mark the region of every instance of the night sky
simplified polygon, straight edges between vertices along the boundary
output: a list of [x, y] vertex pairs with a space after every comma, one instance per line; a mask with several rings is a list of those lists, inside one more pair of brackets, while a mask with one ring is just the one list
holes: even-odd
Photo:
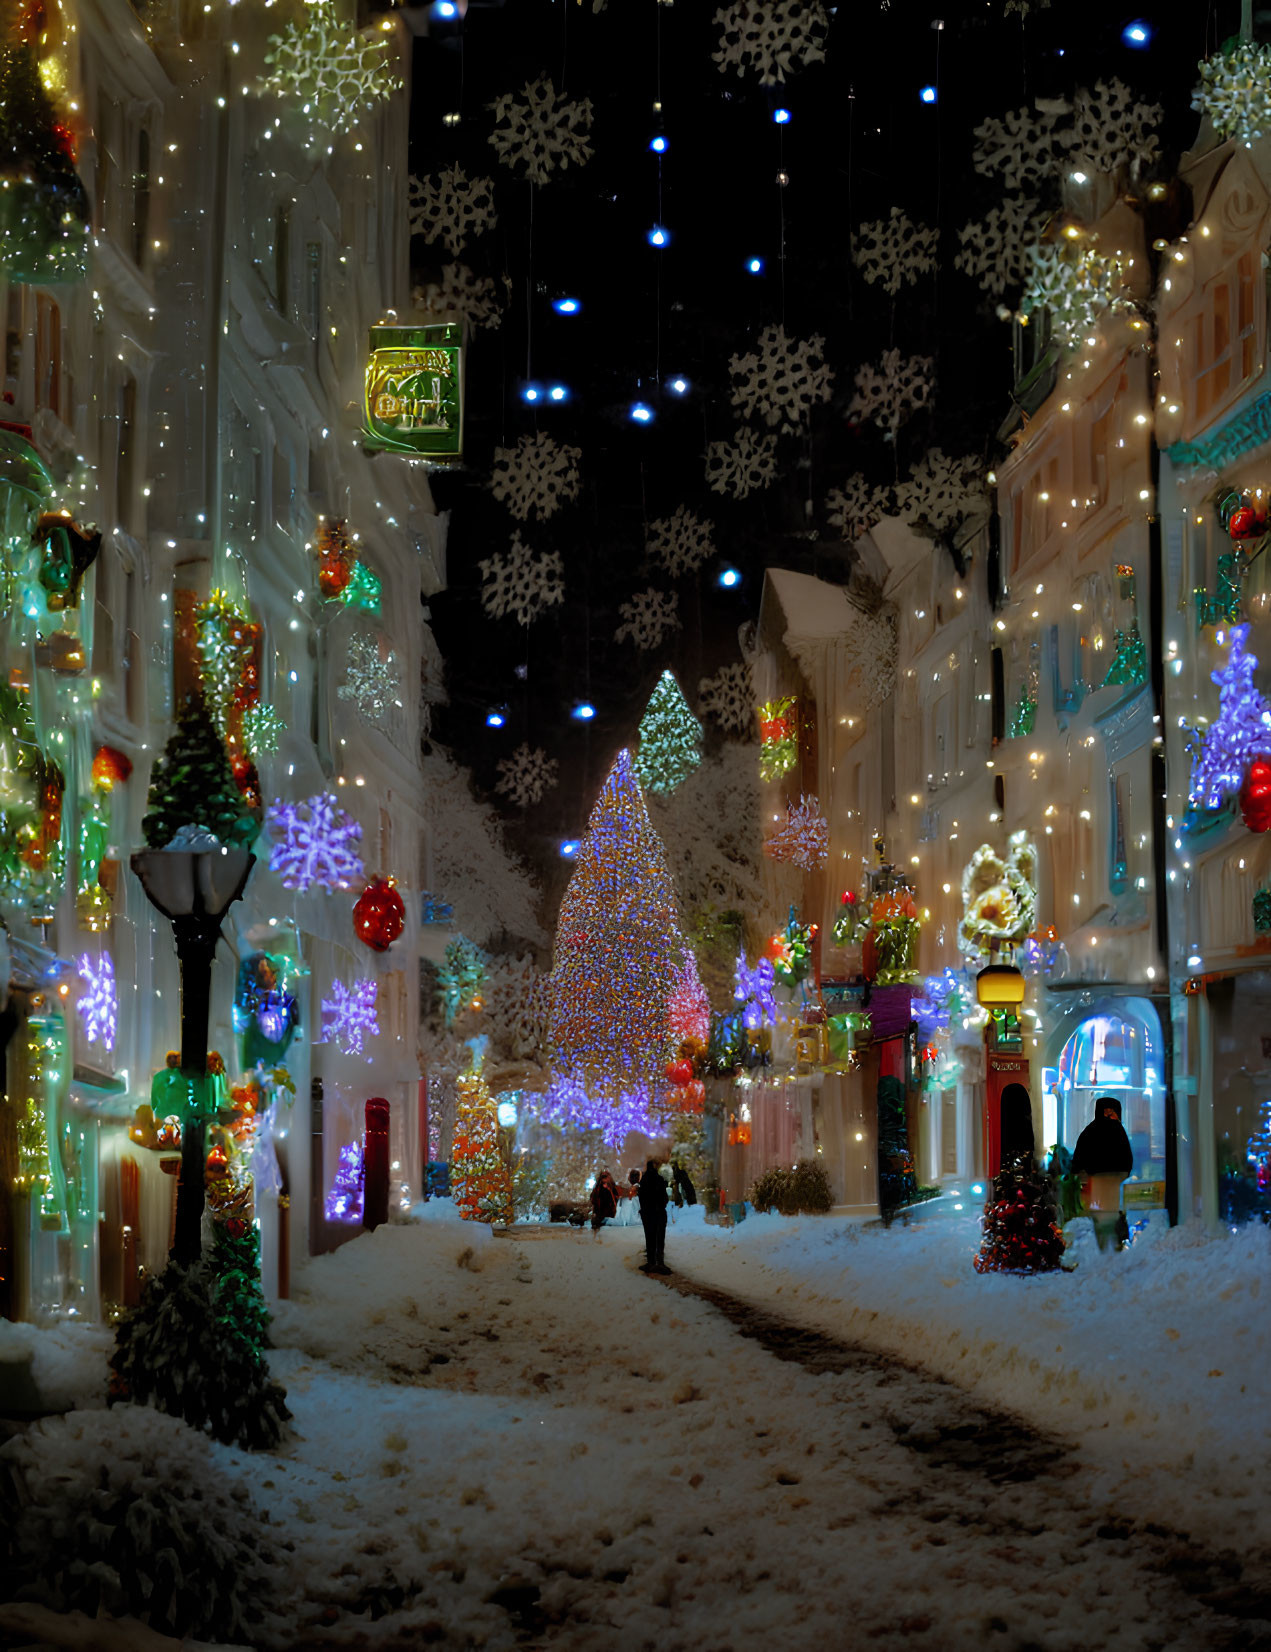
[[[561, 785], [524, 814], [504, 804], [519, 850], [548, 870], [561, 838], [578, 834], [616, 748], [631, 739], [657, 675], [670, 665], [693, 703], [699, 678], [737, 656], [737, 628], [755, 617], [765, 565], [845, 579], [852, 552], [825, 518], [825, 493], [855, 471], [889, 482], [931, 447], [997, 459], [993, 435], [1010, 409], [1011, 331], [973, 281], [952, 269], [958, 228], [1000, 200], [1001, 184], [972, 170], [972, 129], [981, 119], [1115, 75], [1164, 107], [1162, 178], [1197, 130], [1189, 105], [1197, 60], [1239, 26], [1239, 0], [1137, 11], [1074, 0], [1004, 18], [1002, 0], [942, 6], [897, 0], [837, 6], [824, 61], [770, 90], [716, 68], [714, 0], [612, 0], [598, 13], [590, 0], [471, 1], [462, 21], [436, 20], [416, 51], [412, 171], [421, 176], [458, 161], [470, 175], [494, 177], [500, 223], [459, 255], [478, 273], [511, 282], [501, 328], [474, 334], [468, 356], [466, 465], [433, 478], [437, 508], [452, 511], [447, 590], [431, 605], [452, 701], [434, 717], [434, 735], [471, 767], [477, 787], [492, 793], [498, 762], [525, 740], [561, 760]], [[733, 432], [727, 361], [773, 322], [799, 337], [822, 334], [836, 386], [806, 435], [781, 437], [778, 482], [740, 502], [706, 489], [704, 446]], [[546, 72], [566, 96], [593, 100], [592, 160], [534, 188], [502, 167], [489, 141], [491, 100]], [[714, 521], [720, 557], [678, 583], [681, 631], [650, 654], [613, 641], [619, 602], [650, 585], [671, 589], [669, 576], [646, 564], [643, 525], [683, 504]], [[544, 525], [518, 523], [485, 489], [493, 450], [537, 429], [582, 449], [582, 495]], [[902, 428], [897, 448], [846, 418], [856, 368], [891, 347], [936, 358], [935, 403]], [[483, 612], [478, 560], [505, 549], [516, 526], [531, 543], [564, 555], [567, 600], [526, 629]], [[940, 272], [891, 301], [852, 269], [852, 229], [895, 206], [942, 231]], [[569, 386], [566, 406], [531, 408], [520, 398], [527, 379]], [[429, 279], [452, 255], [415, 239], [415, 279]], [[1129, 48], [1122, 31], [1140, 18], [1151, 31], [1147, 49]], [[583, 301], [578, 317], [557, 318], [550, 303], [566, 293]], [[671, 245], [656, 251], [645, 239], [655, 222], [671, 231]], [[577, 698], [597, 706], [590, 726], [569, 719]], [[637, 399], [656, 411], [647, 428], [627, 416]], [[744, 576], [733, 591], [716, 583], [725, 563]], [[491, 706], [507, 707], [503, 729], [484, 726]], [[669, 143], [661, 162], [647, 147], [659, 130]], [[681, 398], [664, 388], [678, 374], [692, 386]]]

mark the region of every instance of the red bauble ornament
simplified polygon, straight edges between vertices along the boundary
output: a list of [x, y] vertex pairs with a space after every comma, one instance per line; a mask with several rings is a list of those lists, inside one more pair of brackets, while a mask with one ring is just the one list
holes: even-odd
[[1271, 756], [1259, 755], [1251, 759], [1239, 796], [1242, 815], [1245, 824], [1251, 831], [1261, 833], [1271, 829]]
[[386, 951], [401, 934], [405, 923], [405, 904], [393, 885], [392, 880], [378, 878], [373, 880], [359, 898], [353, 909], [354, 928], [359, 939], [375, 951]]
[[117, 783], [126, 782], [131, 774], [133, 766], [131, 761], [124, 753], [109, 745], [102, 745], [95, 751], [92, 767], [92, 783], [107, 792]]
[[1265, 530], [1265, 522], [1254, 507], [1246, 504], [1239, 507], [1232, 513], [1228, 521], [1228, 531], [1231, 539], [1242, 540], [1258, 537]]
[[219, 1146], [214, 1146], [208, 1153], [206, 1159], [206, 1169], [208, 1174], [213, 1175], [221, 1174], [227, 1169], [228, 1159], [224, 1149]]
[[666, 1077], [675, 1085], [688, 1085], [693, 1078], [693, 1064], [690, 1060], [681, 1059], [670, 1063], [665, 1068]]
[[352, 563], [338, 554], [328, 555], [324, 553], [319, 562], [318, 582], [321, 595], [330, 601], [340, 597], [348, 585], [352, 576]]

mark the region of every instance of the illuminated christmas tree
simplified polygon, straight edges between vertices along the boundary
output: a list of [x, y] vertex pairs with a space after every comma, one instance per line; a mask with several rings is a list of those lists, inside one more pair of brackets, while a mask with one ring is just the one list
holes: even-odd
[[670, 792], [692, 773], [701, 761], [702, 726], [691, 711], [673, 674], [668, 669], [662, 675], [653, 692], [639, 727], [638, 752], [635, 761], [635, 773], [642, 787], [649, 792]]
[[981, 1248], [972, 1261], [977, 1272], [997, 1271], [1028, 1274], [1059, 1269], [1064, 1251], [1064, 1237], [1056, 1221], [1054, 1190], [1048, 1177], [1034, 1166], [1031, 1157], [1003, 1170], [994, 1183], [994, 1197], [985, 1210]]
[[456, 1080], [458, 1091], [451, 1160], [452, 1197], [463, 1218], [491, 1223], [507, 1223], [513, 1218], [511, 1176], [500, 1149], [496, 1107], [479, 1064]]
[[74, 146], [71, 131], [59, 118], [41, 78], [35, 43], [21, 38], [21, 25], [10, 18], [0, 25], [0, 73], [0, 237], [0, 269], [14, 282], [56, 283], [81, 279], [86, 271], [88, 200], [74, 164]]
[[592, 813], [558, 917], [547, 1042], [557, 1077], [580, 1080], [593, 1103], [616, 1106], [636, 1092], [652, 1095], [664, 1087], [662, 1072], [668, 1046], [668, 1019], [673, 990], [685, 957], [672, 879], [662, 842], [651, 825], [629, 751], [619, 752]]

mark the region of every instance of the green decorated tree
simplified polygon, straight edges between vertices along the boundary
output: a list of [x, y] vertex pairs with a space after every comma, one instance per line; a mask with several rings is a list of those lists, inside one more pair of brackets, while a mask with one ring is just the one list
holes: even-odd
[[668, 669], [662, 675], [654, 690], [639, 726], [639, 740], [635, 766], [636, 777], [647, 793], [664, 793], [672, 791], [696, 769], [701, 761], [702, 726], [691, 711], [673, 674]]
[[18, 25], [10, 19], [7, 38], [0, 42], [0, 269], [13, 281], [46, 284], [80, 279], [86, 272], [88, 201], [74, 165], [72, 135], [60, 120], [41, 79], [35, 44], [19, 37]]
[[258, 833], [258, 822], [247, 807], [234, 779], [223, 742], [201, 694], [191, 694], [183, 706], [174, 731], [152, 771], [147, 812], [141, 826], [147, 845], [153, 849], [166, 848], [183, 827], [202, 827], [226, 846], [249, 846]]

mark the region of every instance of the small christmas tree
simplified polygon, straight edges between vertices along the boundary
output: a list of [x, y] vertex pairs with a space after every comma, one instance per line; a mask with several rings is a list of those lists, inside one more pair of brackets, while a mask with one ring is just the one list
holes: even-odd
[[513, 1219], [511, 1174], [500, 1150], [496, 1108], [479, 1064], [456, 1080], [458, 1090], [452, 1152], [451, 1176], [453, 1199], [463, 1218], [491, 1223], [507, 1223]]
[[363, 1181], [364, 1177], [364, 1152], [363, 1143], [359, 1140], [341, 1147], [334, 1180], [325, 1202], [325, 1214], [328, 1221], [362, 1223], [364, 1205]]
[[1064, 1251], [1064, 1238], [1055, 1218], [1054, 1186], [1050, 1178], [1038, 1169], [1027, 1155], [1002, 1172], [995, 1181], [993, 1198], [984, 1213], [982, 1244], [973, 1264], [977, 1272], [995, 1271], [1024, 1274], [1058, 1270]]
[[35, 44], [16, 37], [19, 26], [9, 22], [9, 38], [0, 43], [0, 195], [0, 267], [12, 281], [47, 284], [80, 279], [86, 272], [88, 201], [74, 164], [72, 134], [59, 120], [40, 76]]
[[190, 695], [179, 715], [177, 726], [153, 768], [148, 799], [149, 808], [141, 826], [147, 845], [153, 849], [166, 848], [183, 826], [202, 826], [226, 846], [248, 846], [256, 837], [260, 824], [247, 809], [235, 782], [222, 740], [201, 695]]
[[647, 792], [662, 793], [673, 791], [701, 762], [702, 726], [691, 711], [673, 674], [668, 669], [662, 675], [654, 690], [639, 726], [639, 741], [634, 770], [640, 783]]

